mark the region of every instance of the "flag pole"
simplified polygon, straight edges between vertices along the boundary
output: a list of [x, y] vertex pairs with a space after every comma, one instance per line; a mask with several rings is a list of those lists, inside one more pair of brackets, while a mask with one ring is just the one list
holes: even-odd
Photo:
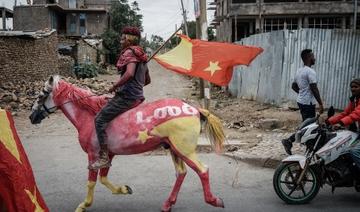
[[154, 56], [164, 47], [166, 43], [170, 41], [171, 38], [175, 35], [176, 35], [177, 32], [181, 30], [179, 29], [183, 28], [180, 26], [165, 42], [155, 51], [147, 61], [148, 62], [152, 59], [153, 59]]

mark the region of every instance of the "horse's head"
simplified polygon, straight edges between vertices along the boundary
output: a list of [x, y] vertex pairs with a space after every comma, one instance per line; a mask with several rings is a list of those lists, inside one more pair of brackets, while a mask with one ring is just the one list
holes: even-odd
[[45, 83], [45, 85], [43, 89], [40, 93], [33, 105], [32, 108], [32, 112], [29, 118], [30, 118], [32, 124], [39, 124], [45, 118], [50, 114], [56, 111], [58, 109], [57, 108], [53, 100], [53, 95], [54, 85], [58, 82], [59, 78], [59, 76], [51, 76]]

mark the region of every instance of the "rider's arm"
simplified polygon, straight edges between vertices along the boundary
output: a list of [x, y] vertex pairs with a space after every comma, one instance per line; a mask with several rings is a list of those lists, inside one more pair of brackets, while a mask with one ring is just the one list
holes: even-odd
[[144, 86], [145, 86], [151, 83], [151, 79], [149, 74], [149, 70], [147, 70], [145, 74], [145, 82]]
[[348, 126], [353, 123], [356, 122], [360, 121], [360, 104], [351, 111], [351, 108], [349, 108], [349, 113], [348, 115], [343, 117], [341, 120], [342, 123], [343, 121], [344, 126]]
[[292, 85], [292, 89], [297, 93], [299, 93], [299, 88], [297, 83], [295, 82], [293, 82]]
[[320, 95], [318, 88], [316, 83], [312, 83], [311, 85], [310, 83], [310, 88], [315, 98], [319, 104], [319, 105], [323, 105]]
[[342, 122], [342, 125], [347, 126], [347, 124], [346, 124], [341, 120], [345, 117], [351, 114], [352, 107], [352, 103], [350, 103], [345, 109], [343, 112], [335, 116], [331, 117], [327, 120], [328, 123], [332, 125], [339, 123], [341, 124]]
[[136, 68], [136, 63], [130, 63], [126, 65], [126, 69], [124, 74], [120, 77], [119, 81], [114, 84], [113, 89], [114, 90], [118, 87], [122, 86], [123, 85], [130, 79], [134, 76]]

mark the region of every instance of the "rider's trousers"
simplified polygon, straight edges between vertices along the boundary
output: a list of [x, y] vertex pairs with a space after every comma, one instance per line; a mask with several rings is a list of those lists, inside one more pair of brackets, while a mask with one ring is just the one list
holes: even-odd
[[97, 135], [98, 140], [100, 144], [100, 145], [105, 144], [106, 135], [105, 131], [108, 125], [114, 118], [132, 108], [135, 107], [141, 103], [144, 99], [135, 99], [129, 98], [124, 95], [120, 93], [116, 93], [114, 97], [108, 102], [96, 116], [95, 119], [95, 127]]
[[359, 169], [360, 169], [360, 144], [357, 144], [355, 147], [350, 150], [350, 154], [353, 160]]

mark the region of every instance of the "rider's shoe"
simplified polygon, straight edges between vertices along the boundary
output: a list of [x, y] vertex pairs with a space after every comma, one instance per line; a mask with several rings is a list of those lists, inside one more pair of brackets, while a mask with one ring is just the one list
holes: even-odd
[[99, 152], [99, 156], [97, 160], [88, 167], [89, 169], [96, 170], [98, 169], [110, 167], [111, 165], [108, 154], [108, 150], [106, 145], [100, 145], [101, 148]]
[[288, 139], [284, 139], [283, 138], [282, 143], [287, 154], [292, 155], [291, 149], [292, 147], [292, 142]]

